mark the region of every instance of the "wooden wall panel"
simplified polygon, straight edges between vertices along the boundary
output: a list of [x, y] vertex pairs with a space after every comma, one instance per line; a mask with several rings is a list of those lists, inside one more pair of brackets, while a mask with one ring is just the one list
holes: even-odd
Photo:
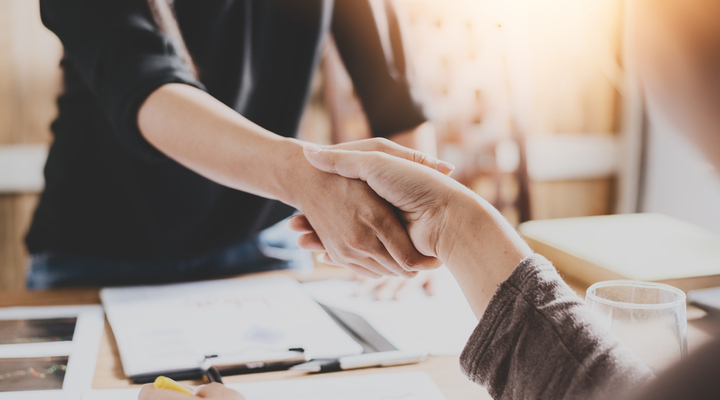
[[560, 181], [530, 182], [531, 206], [531, 215], [533, 220], [540, 219], [563, 218], [610, 214], [613, 202], [615, 182], [613, 178], [601, 178], [603, 179]]
[[[28, 143], [47, 143], [51, 142], [50, 124], [56, 115], [56, 98], [61, 88], [61, 74], [59, 63], [62, 53], [62, 47], [58, 39], [41, 24], [38, 1], [18, 0], [0, 0], [0, 86], [0, 145]], [[34, 193], [0, 193], [0, 291], [24, 288], [24, 279], [27, 254], [23, 241], [39, 196]]]
[[27, 252], [23, 240], [33, 212], [37, 204], [38, 196], [34, 194], [0, 195], [0, 242], [0, 291], [13, 290], [20, 290], [24, 288], [25, 280], [25, 270], [28, 258]]
[[39, 14], [39, 6], [37, 1], [16, 0], [0, 0], [0, 53], [4, 55], [0, 59], [0, 144], [31, 143], [47, 143], [51, 139], [49, 127], [56, 114], [55, 100], [61, 88], [61, 74], [59, 63], [62, 53], [62, 47], [57, 37], [42, 25]]

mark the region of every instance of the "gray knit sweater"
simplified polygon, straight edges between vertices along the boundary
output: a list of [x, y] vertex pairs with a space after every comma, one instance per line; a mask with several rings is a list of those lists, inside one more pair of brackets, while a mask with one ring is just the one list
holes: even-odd
[[534, 255], [522, 261], [508, 278], [498, 289], [461, 355], [461, 368], [472, 381], [485, 386], [494, 399], [584, 399], [611, 398], [653, 377], [649, 369], [608, 331], [592, 321], [594, 317], [578, 296], [564, 283], [551, 263], [540, 255]]

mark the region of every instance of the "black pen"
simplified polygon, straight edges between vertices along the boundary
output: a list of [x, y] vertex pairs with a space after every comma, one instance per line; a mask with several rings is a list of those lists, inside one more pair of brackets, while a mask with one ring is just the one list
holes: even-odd
[[372, 367], [379, 367], [403, 365], [417, 363], [424, 361], [427, 357], [426, 353], [408, 351], [394, 350], [392, 351], [369, 353], [352, 356], [341, 357], [336, 359], [323, 359], [315, 360], [302, 364], [291, 367], [289, 370], [315, 373], [332, 372], [338, 371]]
[[222, 377], [220, 373], [217, 368], [211, 365], [205, 370], [204, 377], [205, 383], [211, 383], [216, 382], [222, 384], [223, 384]]
[[211, 364], [210, 360], [205, 360], [202, 367], [205, 372], [203, 374], [203, 380], [207, 383], [214, 383], [212, 382], [222, 383], [222, 375], [220, 375], [220, 371]]

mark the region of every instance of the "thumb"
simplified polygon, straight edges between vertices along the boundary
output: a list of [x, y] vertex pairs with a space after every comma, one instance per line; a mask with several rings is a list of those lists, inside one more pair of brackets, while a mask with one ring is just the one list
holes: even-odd
[[429, 184], [434, 180], [432, 175], [444, 176], [436, 171], [434, 172], [424, 166], [408, 160], [376, 151], [354, 151], [330, 149], [323, 149], [307, 146], [304, 151], [304, 155], [312, 165], [322, 171], [335, 174], [350, 179], [358, 179], [364, 181], [381, 197], [393, 205], [402, 209], [402, 205], [408, 203], [409, 197], [416, 195], [418, 185], [423, 186], [423, 182]]
[[351, 179], [360, 179], [366, 182], [373, 170], [380, 167], [384, 161], [381, 153], [376, 152], [337, 150], [322, 149], [314, 146], [306, 146], [304, 149], [304, 154], [307, 160], [316, 168], [322, 171], [339, 175]]
[[372, 151], [385, 153], [400, 158], [434, 169], [448, 176], [455, 168], [453, 165], [430, 156], [422, 152], [405, 147], [387, 139], [378, 138], [374, 138], [333, 145], [327, 149], [340, 150], [360, 151], [367, 152]]

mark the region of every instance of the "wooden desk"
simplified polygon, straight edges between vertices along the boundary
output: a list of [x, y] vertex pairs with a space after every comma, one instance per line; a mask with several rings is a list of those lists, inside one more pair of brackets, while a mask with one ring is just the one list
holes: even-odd
[[[366, 374], [414, 371], [423, 371], [428, 372], [448, 400], [475, 399], [491, 399], [483, 388], [470, 382], [460, 372], [457, 355], [445, 357], [432, 357], [426, 362], [413, 365], [395, 367], [366, 369], [309, 376], [299, 372], [284, 371], [226, 377], [226, 382], [244, 382], [289, 379], [315, 379], [324, 377], [360, 375]], [[10, 292], [0, 293], [0, 307], [17, 306], [64, 305], [79, 304], [100, 304], [98, 289], [77, 289], [75, 290], [57, 290], [41, 292]], [[98, 360], [92, 387], [98, 389], [135, 387], [123, 374], [116, 343], [107, 320], [100, 345]], [[688, 306], [688, 342], [691, 351], [720, 333], [720, 325], [702, 310]], [[321, 267], [311, 277], [295, 276], [303, 281], [347, 276], [343, 271], [334, 268], [330, 269]], [[580, 296], [584, 297], [586, 286], [570, 281], [570, 285]], [[198, 384], [199, 382], [188, 381], [187, 384]]]
[[[404, 366], [366, 369], [314, 375], [310, 375], [300, 372], [282, 371], [224, 377], [224, 382], [244, 382], [291, 379], [314, 379], [328, 377], [414, 371], [425, 371], [430, 375], [448, 400], [492, 399], [483, 388], [471, 382], [461, 374], [457, 355], [444, 357], [431, 357], [424, 363]], [[8, 292], [0, 293], [0, 307], [87, 304], [100, 304], [99, 289], [77, 289], [75, 290], [56, 290], [40, 292]], [[101, 341], [92, 389], [126, 388], [140, 386], [133, 384], [124, 376], [116, 343], [109, 324], [106, 319], [105, 327]], [[350, 276], [344, 269], [320, 266], [311, 276], [292, 275], [299, 280], [306, 281]], [[200, 381], [186, 381], [187, 384], [200, 384]]]

